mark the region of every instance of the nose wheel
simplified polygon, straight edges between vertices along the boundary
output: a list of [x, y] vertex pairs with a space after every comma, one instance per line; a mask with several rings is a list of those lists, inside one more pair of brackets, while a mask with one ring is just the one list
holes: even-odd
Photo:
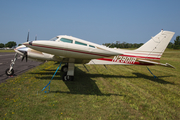
[[12, 60], [11, 61], [10, 68], [6, 69], [5, 74], [8, 76], [10, 76], [14, 74], [13, 65], [14, 65], [17, 58], [17, 54], [18, 55], [16, 52], [14, 59]]
[[11, 71], [9, 67], [7, 70], [6, 68], [5, 74], [8, 76], [12, 76], [14, 74], [14, 70], [12, 68]]

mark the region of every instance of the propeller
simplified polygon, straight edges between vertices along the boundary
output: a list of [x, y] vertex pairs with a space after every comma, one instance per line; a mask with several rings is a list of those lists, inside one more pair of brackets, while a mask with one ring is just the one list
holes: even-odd
[[27, 41], [28, 43], [29, 40], [29, 32], [28, 30]]
[[[26, 58], [26, 62], [27, 62], [28, 54], [27, 56], [27, 51], [23, 51], [23, 53], [24, 53], [21, 61], [25, 60], [23, 59]], [[28, 29], [27, 41], [28, 43], [29, 39], [29, 31]]]
[[35, 37], [35, 42], [37, 39], [37, 34]]
[[27, 62], [27, 58], [28, 58], [27, 52], [24, 52], [24, 54], [21, 61], [25, 60], [23, 59], [26, 58], [26, 62]]

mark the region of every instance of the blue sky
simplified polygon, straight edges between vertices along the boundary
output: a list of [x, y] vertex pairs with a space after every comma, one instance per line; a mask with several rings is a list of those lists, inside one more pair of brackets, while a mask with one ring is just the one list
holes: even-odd
[[0, 43], [6, 43], [10, 41], [14, 41], [18, 44], [26, 41], [27, 37], [28, 30], [30, 30], [30, 40], [35, 39], [36, 33], [39, 40], [47, 40], [54, 37], [58, 35], [69, 35], [96, 43], [100, 44], [105, 43], [111, 43], [115, 41], [125, 42], [132, 43], [144, 43], [154, 36], [162, 29], [176, 32], [174, 38], [173, 36], [172, 43], [176, 37], [176, 36], [180, 35], [180, 0], [124, 0], [0, 0]]

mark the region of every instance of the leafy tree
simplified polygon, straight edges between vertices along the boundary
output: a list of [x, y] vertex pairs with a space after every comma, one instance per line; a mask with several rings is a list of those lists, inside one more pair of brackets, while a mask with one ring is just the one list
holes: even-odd
[[[109, 46], [111, 48], [115, 48], [113, 47], [120, 48], [138, 48], [142, 46], [144, 44], [142, 43], [138, 43], [140, 44], [136, 43], [132, 44], [133, 43], [125, 43], [127, 42], [120, 43], [120, 41], [116, 41], [116, 43], [105, 43], [102, 45]], [[170, 42], [167, 47], [167, 48], [180, 49], [180, 36], [177, 36], [175, 40], [174, 39], [174, 43]]]
[[180, 49], [180, 36], [177, 36], [175, 41], [174, 39], [174, 47], [172, 48], [176, 49]]
[[18, 44], [18, 46], [22, 45], [23, 44]]
[[171, 42], [170, 42], [167, 47], [168, 48], [173, 48], [174, 46], [175, 45]]
[[0, 48], [3, 48], [4, 46], [4, 44], [2, 43], [0, 43]]
[[115, 42], [117, 43], [105, 43], [102, 45], [109, 46], [111, 48], [115, 48], [113, 47], [120, 48], [138, 48], [144, 44], [142, 43], [138, 43], [140, 44], [136, 43], [132, 44], [133, 43], [127, 43], [125, 42], [121, 43], [118, 41]]
[[11, 41], [7, 43], [6, 42], [5, 47], [7, 47], [11, 48], [16, 46], [17, 45], [16, 42], [12, 41]]

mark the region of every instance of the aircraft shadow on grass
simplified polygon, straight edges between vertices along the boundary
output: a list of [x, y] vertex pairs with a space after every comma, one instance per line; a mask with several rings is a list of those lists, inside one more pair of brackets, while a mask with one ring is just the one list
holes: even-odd
[[[64, 82], [70, 91], [66, 92], [62, 91], [49, 91], [52, 93], [59, 93], [76, 94], [94, 95], [105, 96], [115, 95], [118, 96], [125, 96], [125, 95], [109, 93], [107, 94], [102, 93], [95, 82], [97, 82], [91, 78], [104, 77], [102, 78], [112, 77], [119, 78], [116, 80], [121, 80], [121, 78], [144, 78], [145, 80], [149, 80], [155, 82], [157, 82], [163, 84], [173, 84], [175, 83], [168, 82], [160, 78], [167, 77], [171, 77], [169, 76], [158, 76], [158, 78], [153, 78], [153, 76], [149, 76], [141, 73], [132, 73], [137, 76], [129, 76], [113, 75], [95, 74], [89, 74], [85, 72], [84, 72], [77, 67], [75, 67], [75, 76], [76, 74], [74, 81], [64, 81]], [[29, 73], [31, 74], [48, 75], [53, 75], [56, 70], [54, 69], [44, 69], [44, 71], [43, 72]], [[59, 70], [54, 77], [53, 80], [62, 80], [62, 78], [58, 75], [62, 76], [62, 72], [61, 74]], [[35, 78], [39, 79], [46, 80], [51, 80], [52, 77], [42, 76], [38, 77]]]
[[[64, 82], [68, 88], [70, 90], [66, 92], [67, 91], [58, 91], [60, 90], [54, 91], [50, 91], [50, 93], [58, 93], [75, 94], [79, 94], [90, 95], [107, 96], [112, 96], [110, 95], [119, 96], [127, 96], [125, 95], [110, 93], [102, 93], [98, 87], [95, 82], [97, 81], [91, 79], [92, 77], [91, 75], [87, 74], [79, 69], [80, 68], [75, 67], [75, 76], [76, 74], [74, 81], [64, 81]], [[43, 72], [29, 73], [32, 74], [46, 75], [50, 75], [54, 76], [53, 75], [56, 70], [54, 69], [55, 70], [49, 69], [51, 70], [45, 70], [45, 69], [43, 70], [47, 72]], [[55, 74], [57, 75], [52, 79], [55, 80], [62, 80], [62, 78], [61, 78], [63, 73], [59, 71]], [[47, 80], [51, 80], [52, 77], [45, 77], [41, 76], [43, 77], [35, 77], [38, 79]], [[83, 73], [83, 78], [82, 76]], [[58, 76], [60, 75], [61, 77]]]

